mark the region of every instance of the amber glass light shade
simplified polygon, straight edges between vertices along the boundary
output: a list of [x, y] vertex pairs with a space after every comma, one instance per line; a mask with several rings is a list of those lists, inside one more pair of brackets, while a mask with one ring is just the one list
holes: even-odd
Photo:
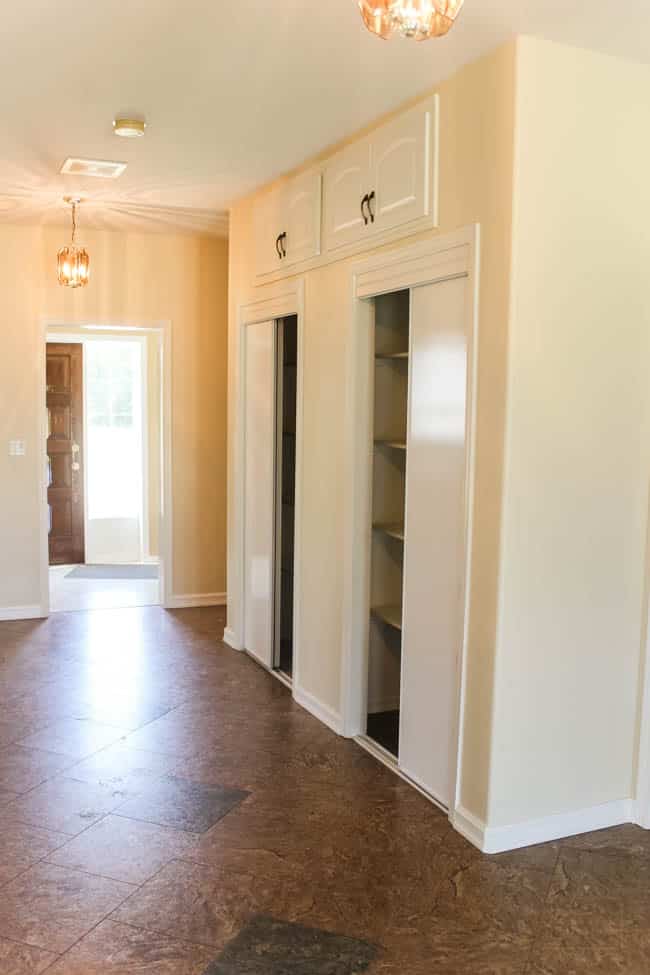
[[59, 284], [73, 288], [81, 287], [87, 284], [89, 279], [89, 256], [86, 250], [73, 245], [69, 245], [59, 250], [57, 256], [57, 273]]
[[406, 37], [422, 40], [443, 36], [451, 29], [462, 7], [464, 0], [357, 0], [364, 24], [373, 33], [384, 39], [388, 39], [394, 32]]
[[89, 255], [85, 249], [77, 246], [75, 242], [76, 230], [76, 208], [81, 201], [79, 198], [65, 197], [65, 202], [71, 205], [72, 231], [70, 244], [60, 249], [57, 255], [57, 276], [60, 285], [72, 288], [77, 288], [87, 285], [89, 278]]

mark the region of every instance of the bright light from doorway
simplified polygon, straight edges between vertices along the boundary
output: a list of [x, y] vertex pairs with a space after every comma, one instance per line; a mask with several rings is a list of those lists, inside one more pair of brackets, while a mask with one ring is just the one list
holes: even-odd
[[138, 341], [97, 340], [86, 344], [87, 466], [87, 504], [88, 520], [135, 520], [142, 525], [143, 509], [142, 344]]

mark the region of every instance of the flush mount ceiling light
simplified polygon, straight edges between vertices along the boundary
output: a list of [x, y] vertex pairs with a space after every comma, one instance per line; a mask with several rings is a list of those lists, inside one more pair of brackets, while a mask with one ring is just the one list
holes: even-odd
[[89, 279], [89, 256], [86, 250], [77, 246], [75, 242], [76, 230], [76, 208], [81, 202], [80, 198], [72, 197], [65, 197], [64, 201], [71, 206], [72, 216], [72, 226], [71, 243], [58, 251], [57, 258], [57, 273], [59, 284], [66, 287], [75, 288], [85, 286]]
[[464, 0], [358, 0], [358, 4], [365, 26], [373, 33], [384, 39], [388, 39], [395, 33], [421, 41], [446, 34], [452, 27], [463, 5]]
[[115, 179], [122, 175], [127, 167], [127, 163], [99, 160], [93, 160], [71, 157], [66, 159], [61, 168], [60, 173], [66, 175], [83, 176], [101, 178]]
[[136, 138], [144, 136], [146, 128], [146, 123], [143, 119], [138, 119], [122, 117], [116, 117], [113, 122], [113, 129], [115, 135], [126, 138]]

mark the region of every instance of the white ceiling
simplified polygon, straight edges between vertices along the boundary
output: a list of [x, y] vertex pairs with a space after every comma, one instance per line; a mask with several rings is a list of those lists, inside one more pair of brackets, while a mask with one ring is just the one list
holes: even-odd
[[[352, 0], [90, 0], [25, 0], [3, 4], [0, 71], [0, 220], [51, 222], [66, 216], [60, 199], [65, 193], [80, 192], [88, 201], [80, 218], [97, 226], [161, 228], [172, 227], [224, 233], [227, 207], [236, 199], [433, 85], [459, 67], [515, 33], [529, 33], [642, 61], [650, 61], [650, 1], [630, 0], [625, 5], [608, 0], [467, 0], [455, 29], [444, 39], [418, 44], [400, 39], [384, 42], [366, 33]], [[128, 162], [126, 174], [116, 181], [84, 180], [57, 174], [67, 155]], [[144, 140], [116, 139], [110, 126], [115, 113], [143, 112], [149, 124]]]

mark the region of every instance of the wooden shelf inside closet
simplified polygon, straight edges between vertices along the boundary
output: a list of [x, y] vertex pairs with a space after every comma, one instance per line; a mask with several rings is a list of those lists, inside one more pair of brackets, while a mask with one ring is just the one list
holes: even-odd
[[382, 606], [371, 607], [371, 612], [372, 616], [394, 628], [401, 631], [402, 627], [402, 607], [399, 605], [386, 605]]
[[384, 533], [392, 538], [404, 541], [404, 522], [388, 522], [384, 523], [380, 522], [375, 522], [373, 525], [374, 530]]

